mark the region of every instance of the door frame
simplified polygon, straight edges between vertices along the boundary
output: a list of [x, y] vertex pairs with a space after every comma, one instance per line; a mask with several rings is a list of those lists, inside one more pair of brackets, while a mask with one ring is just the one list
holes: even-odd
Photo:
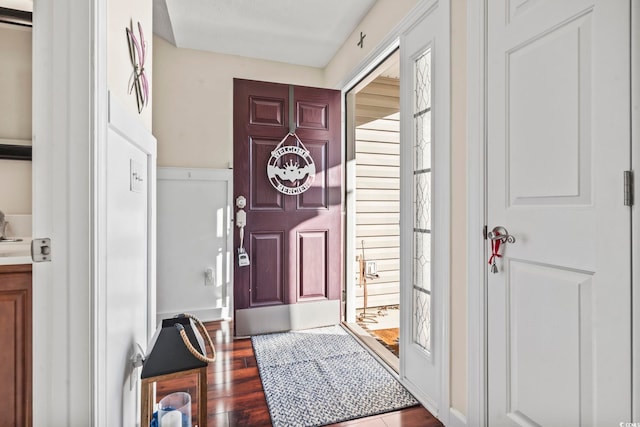
[[[106, 117], [106, 99], [98, 99], [101, 93], [106, 93], [106, 54], [106, 1], [93, 0], [76, 4], [71, 0], [34, 3], [33, 24], [33, 128], [34, 135], [33, 178], [33, 237], [52, 237], [52, 262], [33, 264], [33, 368], [38, 374], [33, 376], [33, 425], [45, 425], [53, 418], [63, 425], [100, 425], [97, 404], [99, 400], [96, 342], [94, 338], [99, 329], [94, 314], [97, 304], [94, 286], [96, 279], [96, 253], [94, 243], [94, 148], [99, 140], [104, 141], [106, 126], [100, 133], [96, 126], [97, 117]], [[85, 34], [87, 37], [68, 37], [72, 34]]]
[[[638, 227], [640, 223], [640, 210], [635, 206], [632, 210], [632, 243], [631, 247], [632, 255], [632, 358], [632, 420], [640, 420], [640, 372], [640, 314], [634, 316], [633, 313], [640, 313], [640, 263], [637, 254], [640, 254], [640, 233]], [[640, 147], [640, 77], [639, 73], [640, 69], [640, 3], [631, 0], [631, 104], [631, 147]], [[630, 169], [635, 171], [640, 165], [640, 149], [632, 149]], [[635, 205], [639, 203], [636, 195]], [[635, 177], [636, 183], [639, 178]]]
[[468, 81], [467, 110], [467, 186], [468, 196], [467, 204], [468, 232], [467, 263], [468, 332], [467, 343], [468, 361], [467, 424], [482, 427], [487, 426], [487, 327], [486, 304], [487, 272], [485, 261], [487, 253], [483, 230], [486, 220], [486, 89], [486, 71], [487, 61], [486, 54], [487, 0], [467, 2], [467, 77]]
[[[408, 31], [416, 24], [437, 4], [446, 10], [449, 18], [451, 14], [451, 0], [421, 0], [404, 17], [371, 51], [344, 79], [337, 83], [334, 87], [342, 91], [342, 111], [346, 113], [347, 101], [347, 93], [351, 90], [394, 51], [399, 48], [401, 35]], [[422, 402], [428, 410], [432, 411], [443, 424], [457, 426], [474, 425], [465, 421], [459, 412], [450, 406], [450, 286], [448, 280], [441, 289], [443, 305], [437, 315], [437, 323], [441, 330], [442, 340], [438, 355], [441, 359], [440, 391], [441, 390], [439, 406], [435, 408], [427, 402]], [[355, 245], [348, 247], [348, 236], [355, 231], [349, 228], [355, 226], [345, 221], [345, 275], [343, 283], [355, 277], [354, 263], [350, 263], [348, 259], [355, 259]], [[347, 158], [346, 122], [343, 114], [342, 128], [343, 184], [346, 192], [348, 190], [344, 182], [348, 174], [355, 174], [355, 171], [349, 169]], [[349, 210], [354, 208], [354, 203], [345, 198], [343, 208], [345, 217], [349, 215]], [[350, 293], [347, 291], [343, 298], [348, 303], [355, 304], [355, 291]], [[449, 44], [447, 56], [452, 48]], [[449, 34], [450, 32], [450, 18], [449, 20]]]
[[345, 276], [342, 302], [346, 304], [346, 311], [342, 312], [343, 320], [347, 323], [356, 323], [355, 307], [356, 301], [356, 286], [353, 280], [358, 274], [355, 264], [355, 260], [358, 253], [358, 246], [356, 242], [356, 231], [355, 227], [356, 207], [355, 187], [356, 181], [355, 146], [355, 139], [351, 141], [349, 135], [355, 135], [354, 122], [347, 123], [345, 115], [355, 115], [355, 93], [350, 92], [363, 83], [368, 84], [369, 75], [374, 71], [399, 49], [399, 37], [397, 37], [382, 48], [373, 58], [363, 65], [362, 69], [342, 90], [341, 100], [342, 104], [342, 111], [344, 147], [342, 151], [342, 161], [344, 172], [343, 186], [345, 195], [344, 199], [343, 214], [344, 220]]
[[[488, 0], [467, 3], [467, 42], [468, 114], [467, 118], [468, 222], [468, 272], [467, 282], [468, 304], [468, 395], [467, 424], [482, 427], [488, 425], [488, 417], [487, 322], [487, 247], [483, 232], [487, 216], [487, 170], [486, 166], [487, 156], [487, 20]], [[632, 318], [632, 358], [633, 384], [632, 397], [640, 394], [640, 317], [636, 316]], [[640, 289], [640, 262], [635, 254], [640, 252], [640, 238], [637, 224], [640, 224], [640, 213], [636, 207], [632, 212], [632, 289]], [[637, 48], [640, 44], [640, 5], [631, 1], [632, 69], [640, 69], [640, 53]], [[632, 122], [632, 146], [640, 144], [640, 110], [630, 111]], [[640, 76], [632, 71], [632, 107], [640, 106]], [[640, 164], [640, 150], [632, 150], [629, 166], [632, 170]], [[632, 398], [632, 419], [640, 418], [640, 401]], [[640, 292], [634, 292], [631, 313], [640, 311]]]

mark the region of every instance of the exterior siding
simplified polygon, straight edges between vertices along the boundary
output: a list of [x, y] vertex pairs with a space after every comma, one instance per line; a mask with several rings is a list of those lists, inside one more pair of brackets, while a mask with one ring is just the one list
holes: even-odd
[[[364, 241], [365, 259], [377, 261], [379, 278], [367, 279], [368, 295], [367, 307], [377, 307], [399, 304], [399, 170], [400, 152], [399, 79], [385, 77], [378, 77], [356, 95], [356, 131], [355, 140], [356, 164], [356, 255], [362, 257], [362, 245]], [[356, 286], [356, 308], [364, 308], [363, 286]]]

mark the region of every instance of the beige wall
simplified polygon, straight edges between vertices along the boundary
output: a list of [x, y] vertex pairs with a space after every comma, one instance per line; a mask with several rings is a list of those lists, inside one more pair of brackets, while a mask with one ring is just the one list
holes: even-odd
[[[0, 24], [0, 110], [0, 143], [26, 143], [30, 143], [32, 135], [31, 70], [32, 57], [31, 52], [31, 29], [12, 25]], [[150, 84], [152, 79], [152, 2], [147, 0], [109, 0], [108, 5], [108, 26], [107, 77], [109, 89], [132, 114], [138, 115], [135, 96], [128, 94], [128, 84], [132, 69], [129, 57], [125, 29], [133, 19], [134, 27], [139, 20], [147, 37], [147, 61], [145, 66]], [[0, 210], [10, 214], [31, 214], [31, 163], [23, 161], [0, 160], [0, 182], [11, 185], [0, 185]], [[151, 103], [139, 116], [146, 127], [151, 129]]]
[[466, 147], [466, 98], [467, 94], [466, 49], [466, 14], [467, 0], [451, 0], [451, 118], [452, 122], [451, 133], [451, 156], [452, 160], [451, 171], [452, 200], [451, 207], [451, 307], [450, 320], [451, 330], [450, 397], [451, 407], [466, 415], [467, 411], [467, 287], [466, 277], [467, 229]]
[[146, 75], [151, 89], [152, 85], [153, 65], [152, 8], [152, 0], [108, 0], [107, 5], [107, 30], [108, 34], [107, 53], [107, 84], [112, 96], [117, 97], [122, 105], [130, 112], [140, 117], [142, 122], [148, 129], [152, 128], [152, 95], [149, 102], [140, 115], [138, 112], [135, 95], [128, 93], [130, 79], [133, 69], [129, 55], [125, 29], [133, 24], [134, 33], [140, 42], [137, 22], [141, 24], [146, 43], [146, 58], [144, 66]]
[[[415, 0], [378, 0], [369, 12], [348, 38], [326, 67], [324, 72], [325, 87], [335, 87], [343, 81], [385, 38], [390, 32], [407, 14], [419, 1]], [[360, 31], [366, 35], [362, 49], [357, 44], [360, 39]]]
[[[11, 144], [30, 145], [32, 137], [32, 92], [31, 88], [32, 60], [31, 52], [32, 34], [31, 29], [14, 25], [0, 24], [0, 144]], [[31, 196], [31, 162], [27, 161], [7, 160], [0, 160], [0, 210], [7, 214], [30, 214], [32, 209]]]
[[153, 103], [154, 117], [153, 132], [158, 141], [158, 166], [220, 168], [227, 168], [232, 159], [233, 145], [233, 78], [239, 78], [311, 86], [323, 86], [322, 69], [292, 65], [276, 62], [177, 48], [157, 36], [154, 40], [155, 83]]

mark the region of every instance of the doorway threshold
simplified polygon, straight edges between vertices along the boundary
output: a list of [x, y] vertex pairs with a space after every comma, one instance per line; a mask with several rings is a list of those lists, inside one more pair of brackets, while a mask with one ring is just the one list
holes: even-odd
[[376, 356], [397, 374], [399, 374], [399, 359], [389, 350], [368, 332], [356, 323], [351, 323], [343, 322], [342, 325], [357, 339]]

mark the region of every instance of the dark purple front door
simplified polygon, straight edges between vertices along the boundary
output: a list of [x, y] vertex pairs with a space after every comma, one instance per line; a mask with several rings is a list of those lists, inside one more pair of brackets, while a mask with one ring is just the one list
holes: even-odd
[[[340, 91], [234, 79], [234, 201], [241, 195], [246, 198], [246, 226], [244, 230], [244, 246], [250, 261], [249, 266], [239, 266], [237, 253], [234, 249], [234, 302], [236, 310], [328, 300], [339, 300], [341, 292], [342, 258], [340, 99]], [[234, 225], [234, 240], [236, 249], [240, 246], [239, 228]], [[289, 133], [291, 120], [299, 141], [293, 136], [283, 139]]]

